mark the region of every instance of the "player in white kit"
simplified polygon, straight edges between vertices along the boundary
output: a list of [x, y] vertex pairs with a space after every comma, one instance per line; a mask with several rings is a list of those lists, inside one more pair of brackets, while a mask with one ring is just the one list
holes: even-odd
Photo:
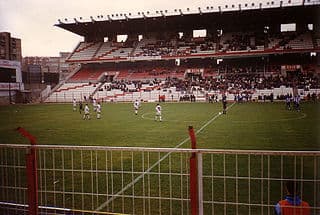
[[155, 121], [157, 121], [158, 117], [160, 122], [162, 121], [161, 111], [162, 109], [160, 105], [158, 103], [155, 109], [156, 109]]
[[138, 110], [140, 106], [140, 103], [137, 99], [134, 103], [134, 107], [135, 115], [139, 114], [138, 113]]
[[76, 99], [73, 99], [73, 111], [76, 111], [76, 105], [77, 107], [76, 100]]
[[97, 119], [100, 119], [101, 117], [101, 106], [99, 101], [97, 105], [96, 105]]
[[86, 104], [84, 110], [84, 114], [83, 118], [84, 120], [88, 119], [89, 121], [90, 117], [90, 110], [88, 106], [88, 104]]
[[93, 108], [96, 113], [97, 110], [97, 103], [95, 97], [93, 100]]

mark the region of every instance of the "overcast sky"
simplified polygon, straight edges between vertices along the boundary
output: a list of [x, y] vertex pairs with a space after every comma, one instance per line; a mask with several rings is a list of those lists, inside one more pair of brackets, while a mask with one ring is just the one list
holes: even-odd
[[[195, 10], [199, 7], [203, 7], [212, 6], [216, 8], [219, 6], [243, 3], [250, 3], [254, 2], [258, 4], [261, 2], [265, 4], [268, 0], [255, 1], [253, 0], [217, 0], [213, 1], [203, 0], [0, 0], [0, 32], [10, 32], [12, 37], [20, 38], [22, 41], [22, 53], [23, 57], [28, 56], [58, 56], [60, 51], [72, 51], [75, 47], [83, 38], [72, 33], [54, 26], [58, 19], [81, 17], [88, 18], [91, 16], [104, 15], [116, 13], [130, 13], [137, 14], [137, 12], [148, 11], [153, 13], [157, 10], [165, 10], [172, 11], [180, 8], [185, 11], [188, 8]], [[292, 2], [302, 2], [302, 0], [292, 0]], [[272, 0], [277, 4], [281, 0]]]

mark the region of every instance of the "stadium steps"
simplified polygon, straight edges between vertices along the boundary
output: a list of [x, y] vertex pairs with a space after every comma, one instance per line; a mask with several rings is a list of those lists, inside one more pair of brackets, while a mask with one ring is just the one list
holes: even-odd
[[129, 54], [130, 57], [134, 56], [134, 54], [137, 48], [138, 48], [139, 42], [135, 41], [133, 44], [133, 47], [130, 53]]
[[64, 84], [75, 74], [79, 71], [80, 71], [81, 67], [81, 66], [77, 67], [65, 78], [65, 80], [59, 82], [51, 91], [48, 95], [47, 98], [43, 98], [44, 101], [48, 98], [58, 89]]
[[102, 41], [99, 45], [99, 46], [95, 52], [92, 58], [93, 59], [95, 59], [97, 54], [103, 45], [103, 43]]
[[61, 89], [56, 90], [56, 92], [68, 91], [69, 90], [80, 88], [91, 85], [89, 84], [81, 84], [83, 85], [72, 86], [74, 87], [69, 87]]
[[94, 96], [98, 90], [100, 90], [104, 84], [104, 83], [101, 82], [96, 88], [90, 95], [90, 96], [94, 97]]
[[114, 95], [104, 96], [99, 98], [98, 100], [109, 100], [113, 99], [116, 100], [120, 100], [121, 97], [123, 101], [124, 99], [130, 95], [131, 95], [130, 98], [132, 98], [134, 93], [148, 93], [156, 92], [156, 96], [157, 95], [159, 94], [159, 90], [161, 87], [161, 85], [157, 86], [151, 86], [141, 89], [137, 92], [129, 92], [115, 93]]
[[67, 60], [71, 59], [77, 49], [79, 49], [79, 48], [81, 44], [81, 42], [79, 42], [76, 47], [72, 52], [73, 53], [69, 54], [69, 56], [65, 59]]
[[84, 51], [84, 50], [89, 48], [96, 44], [97, 43], [91, 42], [93, 43], [89, 43], [83, 47], [75, 51], [76, 52], [80, 52]]
[[[96, 45], [101, 43], [93, 42], [88, 43], [84, 42], [80, 42], [80, 43], [75, 51], [73, 51], [73, 52], [66, 61], [70, 61], [85, 60], [90, 60], [92, 57], [96, 50], [94, 49]], [[88, 53], [91, 53], [91, 54], [92, 55], [88, 56]], [[85, 59], [89, 57], [90, 59]], [[91, 52], [93, 52], [92, 54]], [[84, 57], [86, 58], [83, 58]]]
[[119, 49], [118, 47], [115, 47], [110, 50], [106, 52], [101, 55], [98, 56], [97, 59], [100, 59], [105, 57], [115, 51]]

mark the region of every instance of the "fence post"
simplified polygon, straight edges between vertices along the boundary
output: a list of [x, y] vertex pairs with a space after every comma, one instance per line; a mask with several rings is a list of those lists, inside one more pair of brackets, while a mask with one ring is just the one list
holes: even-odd
[[37, 145], [36, 144], [36, 139], [31, 134], [27, 132], [24, 128], [18, 127], [17, 130], [20, 134], [28, 139], [29, 139], [31, 146], [27, 155], [26, 156], [26, 166], [27, 176], [28, 196], [28, 206], [29, 204], [28, 213], [30, 215], [37, 215], [38, 213], [38, 188], [37, 167], [36, 150], [33, 146]]
[[198, 170], [197, 168], [198, 180], [198, 211], [199, 215], [203, 215], [203, 180], [202, 175], [203, 177], [203, 162], [202, 153], [197, 153], [197, 164]]
[[[197, 170], [197, 166], [196, 153], [192, 153], [191, 157], [190, 158], [190, 188], [191, 214], [194, 215], [198, 215], [198, 184], [197, 179], [198, 181]], [[191, 141], [191, 145], [192, 149], [196, 149], [196, 140], [194, 130], [192, 126], [189, 126], [189, 134]]]

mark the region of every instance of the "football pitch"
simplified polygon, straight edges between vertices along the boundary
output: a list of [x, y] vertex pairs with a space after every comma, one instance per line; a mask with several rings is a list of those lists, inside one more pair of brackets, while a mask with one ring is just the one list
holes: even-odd
[[[138, 115], [134, 115], [133, 103], [102, 103], [102, 119], [97, 119], [91, 105], [91, 120], [83, 120], [79, 111], [72, 111], [72, 104], [49, 104], [0, 106], [0, 144], [24, 144], [29, 143], [14, 130], [18, 127], [23, 127], [36, 137], [39, 145], [65, 145], [168, 148], [190, 148], [188, 137], [188, 126], [193, 126], [196, 134], [198, 148], [208, 149], [265, 150], [307, 151], [320, 149], [320, 103], [305, 102], [301, 104], [301, 111], [287, 110], [282, 102], [273, 103], [229, 103], [227, 114], [220, 114], [222, 107], [221, 103], [161, 103], [163, 122], [154, 121], [156, 103], [142, 103]], [[160, 160], [166, 153], [146, 153], [116, 152], [68, 151], [60, 153], [58, 149], [46, 152], [39, 152], [40, 180], [40, 204], [87, 210], [93, 210], [106, 203], [107, 197], [95, 195], [96, 191], [112, 196]], [[188, 189], [187, 164], [189, 156], [174, 154], [165, 159], [140, 180], [126, 190], [114, 202], [101, 210], [133, 214], [181, 214], [190, 210], [187, 200]], [[204, 193], [204, 200], [224, 201], [227, 196], [230, 201], [244, 202], [251, 195], [250, 204], [258, 204], [267, 198], [271, 205], [281, 198], [281, 186], [279, 181], [269, 181], [270, 196], [265, 198], [263, 190], [267, 184], [263, 176], [280, 174], [277, 166], [280, 162], [278, 157], [271, 158], [260, 156], [252, 156], [249, 168], [246, 156], [226, 156], [206, 155], [203, 163], [205, 175], [210, 175], [212, 171], [230, 176], [226, 179], [216, 178], [204, 178], [204, 186], [213, 190]], [[318, 159], [303, 158], [304, 172], [296, 171], [295, 161], [290, 157], [283, 157], [283, 177], [315, 179], [314, 169], [320, 164]], [[261, 212], [259, 207], [250, 209], [246, 206], [238, 209], [229, 204], [226, 214], [248, 214], [248, 210], [255, 214], [270, 214], [271, 209]], [[205, 214], [224, 214], [223, 205], [204, 204]], [[304, 197], [314, 205], [313, 197], [318, 190], [314, 190], [314, 183], [305, 182], [304, 193], [310, 194]], [[248, 172], [258, 179], [250, 181], [246, 178], [242, 180], [233, 177], [246, 176]], [[132, 195], [144, 197], [149, 192], [147, 200], [143, 199], [133, 200]], [[14, 152], [8, 151], [2, 154], [9, 158], [14, 156]], [[263, 168], [269, 161], [272, 173]], [[14, 172], [7, 172], [9, 178], [14, 178]], [[103, 171], [111, 167], [112, 174]], [[240, 187], [241, 193], [235, 193], [236, 187]], [[169, 200], [168, 196], [183, 200]], [[13, 187], [15, 180], [9, 183]], [[228, 167], [223, 171], [223, 165]]]
[[[286, 110], [284, 103], [254, 103], [228, 104], [229, 108], [226, 115], [217, 115], [221, 110], [221, 103], [212, 104], [204, 103], [161, 103], [163, 122], [154, 122], [155, 110], [155, 103], [142, 103], [137, 116], [134, 114], [133, 105], [129, 103], [102, 103], [102, 119], [97, 120], [91, 105], [91, 120], [83, 120], [82, 115], [77, 111], [73, 112], [71, 104], [16, 105], [12, 106], [0, 106], [1, 121], [0, 126], [0, 143], [20, 144], [29, 143], [13, 130], [18, 127], [23, 127], [36, 137], [38, 144], [71, 145], [125, 146], [154, 147], [175, 147], [188, 137], [188, 126], [192, 125], [197, 133], [198, 148], [219, 149], [244, 149], [267, 150], [320, 150], [320, 103], [302, 103], [301, 111]], [[187, 142], [180, 147], [189, 148], [191, 143]]]

